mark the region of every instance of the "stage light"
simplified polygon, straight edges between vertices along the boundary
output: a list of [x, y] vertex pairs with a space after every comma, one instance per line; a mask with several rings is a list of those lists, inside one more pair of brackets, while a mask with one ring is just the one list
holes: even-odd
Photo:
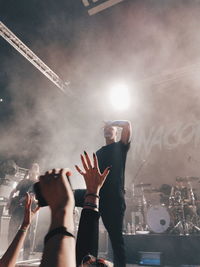
[[116, 84], [111, 87], [110, 96], [111, 103], [114, 108], [119, 110], [123, 110], [128, 109], [128, 108], [130, 104], [130, 98], [129, 91], [127, 85], [123, 84]]

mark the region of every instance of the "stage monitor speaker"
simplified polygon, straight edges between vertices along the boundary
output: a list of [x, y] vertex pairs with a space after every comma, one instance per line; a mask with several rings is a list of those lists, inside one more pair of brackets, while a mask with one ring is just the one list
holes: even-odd
[[140, 251], [138, 252], [139, 256], [139, 259], [138, 264], [144, 266], [162, 266], [163, 264], [163, 253], [161, 252], [148, 252]]

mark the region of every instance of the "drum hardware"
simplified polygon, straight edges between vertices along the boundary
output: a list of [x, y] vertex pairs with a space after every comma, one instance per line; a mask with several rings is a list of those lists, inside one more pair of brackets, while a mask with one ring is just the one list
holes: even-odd
[[150, 184], [145, 183], [141, 183], [134, 186], [134, 188], [138, 188], [140, 194], [136, 195], [134, 193], [134, 197], [138, 196], [137, 200], [137, 211], [132, 212], [131, 215], [131, 228], [133, 233], [137, 231], [143, 231], [147, 230], [146, 216], [145, 215], [147, 211], [147, 201], [145, 197], [144, 191], [144, 187], [148, 187], [152, 185]]
[[[132, 209], [131, 214], [131, 220], [128, 231], [134, 234], [140, 232], [142, 233], [148, 230], [154, 233], [161, 233], [185, 235], [189, 235], [195, 233], [200, 233], [200, 211], [198, 214], [198, 204], [200, 201], [196, 200], [196, 193], [194, 188], [193, 190], [192, 182], [199, 181], [200, 177], [177, 177], [175, 186], [164, 184], [159, 188], [151, 187], [151, 183], [145, 183], [141, 182], [133, 187], [136, 190], [130, 200]], [[161, 199], [158, 199], [159, 195]]]
[[165, 232], [169, 228], [171, 220], [170, 217], [170, 215], [167, 209], [164, 205], [153, 205], [155, 206], [151, 206], [147, 211], [147, 224], [150, 230], [155, 233], [161, 233]]
[[[176, 232], [180, 234], [181, 235], [188, 235], [194, 232], [200, 232], [200, 228], [196, 225], [197, 221], [197, 214], [193, 216], [195, 217], [194, 219], [192, 216], [188, 215], [185, 214], [185, 205], [183, 204], [180, 206], [178, 206], [174, 209], [172, 213], [178, 218], [178, 221], [175, 226], [171, 229], [169, 233], [173, 233]], [[195, 223], [193, 223], [193, 221], [195, 218]]]
[[[200, 232], [200, 229], [196, 224], [198, 224], [196, 219], [198, 216], [196, 211], [196, 207], [195, 198], [191, 182], [196, 180], [200, 178], [197, 177], [178, 177], [176, 178], [177, 186], [172, 186], [171, 193], [169, 199], [169, 206], [174, 217], [175, 226], [170, 230], [170, 234], [176, 231], [181, 235], [189, 235], [189, 234], [194, 232], [195, 231]], [[187, 182], [187, 187], [183, 186], [182, 182]], [[195, 218], [195, 223], [193, 221]]]

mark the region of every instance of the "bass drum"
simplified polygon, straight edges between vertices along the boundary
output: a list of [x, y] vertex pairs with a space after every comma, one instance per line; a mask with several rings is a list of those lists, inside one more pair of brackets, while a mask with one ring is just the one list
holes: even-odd
[[147, 217], [146, 215], [147, 224], [149, 228], [149, 230], [155, 233], [162, 233], [166, 231], [169, 228], [170, 224], [170, 215], [166, 207], [162, 205], [153, 205], [155, 206], [151, 206], [147, 211]]

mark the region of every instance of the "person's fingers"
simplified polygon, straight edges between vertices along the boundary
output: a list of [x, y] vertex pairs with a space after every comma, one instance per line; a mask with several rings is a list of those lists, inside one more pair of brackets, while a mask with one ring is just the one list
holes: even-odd
[[91, 169], [92, 169], [92, 165], [89, 157], [86, 151], [84, 151], [84, 153], [88, 167]]
[[88, 171], [88, 167], [82, 154], [81, 156], [81, 160], [84, 168], [86, 172]]
[[95, 153], [93, 153], [93, 157], [94, 167], [97, 168], [98, 167], [98, 163], [97, 158]]
[[94, 168], [96, 168], [98, 172], [100, 172], [99, 169], [98, 161], [97, 157], [95, 153], [93, 153], [93, 156]]
[[103, 179], [105, 180], [108, 175], [110, 171], [110, 167], [107, 167], [104, 171], [102, 175]]
[[53, 170], [51, 178], [52, 177], [54, 179], [62, 179], [63, 177], [63, 169], [57, 168]]
[[53, 175], [56, 174], [56, 169], [55, 168], [51, 170], [53, 171], [50, 173], [48, 173]]
[[72, 193], [72, 189], [70, 183], [66, 174], [67, 170], [68, 169], [61, 169], [60, 174], [62, 177], [64, 183], [65, 183], [68, 193]]
[[29, 199], [29, 204], [28, 208], [31, 209], [31, 206], [33, 202], [33, 196], [30, 196], [29, 194], [30, 200]]
[[29, 209], [32, 203], [32, 198], [30, 194], [28, 193], [27, 192], [28, 196], [28, 207]]
[[[67, 169], [60, 169], [59, 174], [59, 178], [60, 176], [65, 184], [66, 182], [69, 183], [66, 173], [67, 171]], [[67, 179], [66, 180], [66, 178], [67, 178]]]
[[58, 174], [57, 175], [58, 177], [62, 179], [65, 184], [66, 179], [67, 181], [66, 176], [66, 171], [63, 170], [65, 169], [60, 169]]
[[30, 195], [27, 191], [26, 193], [26, 194], [25, 198], [26, 196], [25, 203], [25, 209], [28, 209], [30, 204]]
[[53, 170], [52, 174], [55, 175], [61, 174], [60, 173], [61, 169], [60, 168], [57, 168], [53, 169]]
[[82, 175], [84, 175], [84, 173], [76, 164], [75, 166], [76, 170]]
[[45, 172], [45, 176], [47, 176], [51, 174], [52, 174], [53, 170], [52, 169], [50, 170]]
[[40, 206], [37, 206], [32, 212], [34, 215], [40, 208]]

